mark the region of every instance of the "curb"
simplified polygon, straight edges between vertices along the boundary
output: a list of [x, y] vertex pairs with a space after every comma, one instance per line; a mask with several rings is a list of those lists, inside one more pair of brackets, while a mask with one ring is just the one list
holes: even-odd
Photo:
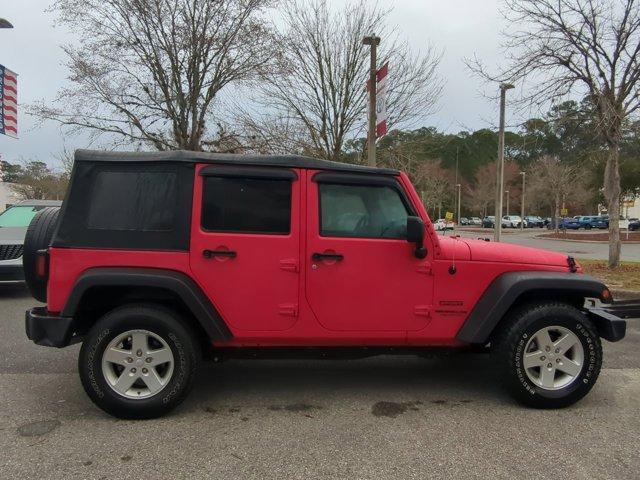
[[640, 299], [640, 291], [630, 290], [624, 290], [612, 289], [611, 291], [615, 300], [623, 300], [636, 299]]

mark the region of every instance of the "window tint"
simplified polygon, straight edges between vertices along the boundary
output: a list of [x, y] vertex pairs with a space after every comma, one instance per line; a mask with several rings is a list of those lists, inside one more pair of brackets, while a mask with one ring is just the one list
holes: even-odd
[[171, 231], [173, 227], [175, 206], [177, 201], [177, 178], [174, 172], [140, 172], [118, 171], [103, 171], [96, 174], [91, 195], [91, 203], [87, 218], [87, 228], [93, 229], [139, 231]]
[[320, 183], [321, 236], [372, 238], [406, 238], [406, 223], [408, 211], [399, 194], [396, 190], [388, 186], [339, 185]]
[[248, 178], [212, 177], [204, 177], [204, 184], [202, 219], [202, 226], [205, 230], [214, 231], [248, 233], [288, 234], [290, 230], [291, 204], [291, 180], [285, 180]]

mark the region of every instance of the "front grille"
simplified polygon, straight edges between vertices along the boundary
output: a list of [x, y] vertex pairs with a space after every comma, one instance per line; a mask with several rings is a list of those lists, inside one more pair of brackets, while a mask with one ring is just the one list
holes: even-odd
[[23, 252], [23, 245], [19, 244], [13, 244], [11, 245], [0, 245], [0, 260], [7, 260], [16, 259], [22, 256]]

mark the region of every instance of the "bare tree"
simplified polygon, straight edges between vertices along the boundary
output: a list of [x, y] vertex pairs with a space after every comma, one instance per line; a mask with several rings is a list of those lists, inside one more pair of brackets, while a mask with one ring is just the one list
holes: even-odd
[[220, 92], [227, 87], [249, 81], [269, 68], [273, 57], [273, 36], [261, 16], [271, 0], [58, 0], [52, 5], [61, 22], [80, 36], [79, 46], [65, 46], [72, 85], [61, 90], [52, 105], [39, 103], [31, 107], [31, 112], [42, 119], [51, 119], [76, 129], [87, 129], [94, 135], [108, 134], [124, 143], [142, 143], [161, 150], [180, 148], [194, 150], [229, 150], [237, 147], [237, 143], [221, 121], [222, 114], [216, 110]]
[[619, 266], [621, 246], [619, 230], [620, 192], [619, 156], [623, 122], [640, 109], [640, 8], [637, 0], [506, 0], [507, 18], [510, 24], [503, 47], [508, 66], [497, 75], [489, 75], [478, 61], [472, 66], [487, 78], [513, 82], [532, 80], [536, 83], [532, 88], [525, 88], [526, 101], [539, 105], [550, 100], [554, 101], [570, 94], [587, 94], [598, 112], [598, 132], [605, 141], [608, 152], [604, 176], [604, 191], [610, 219], [609, 266]]
[[437, 218], [441, 217], [443, 204], [449, 200], [453, 194], [454, 181], [452, 172], [443, 167], [440, 160], [427, 160], [420, 163], [415, 169], [412, 180], [418, 190], [426, 210], [432, 208], [435, 216], [437, 210]]
[[560, 215], [560, 207], [563, 202], [582, 202], [589, 194], [585, 188], [585, 182], [581, 179], [579, 166], [571, 163], [561, 161], [557, 157], [549, 156], [543, 156], [534, 163], [528, 173], [527, 178], [529, 179], [528, 194], [532, 201], [550, 208], [553, 212], [555, 227], [558, 231], [558, 219]]
[[[417, 119], [432, 113], [443, 85], [435, 73], [441, 57], [432, 47], [427, 47], [423, 54], [412, 53], [406, 43], [400, 43], [385, 25], [387, 13], [376, 6], [374, 2], [363, 0], [348, 3], [341, 11], [330, 10], [327, 0], [288, 0], [283, 11], [285, 29], [277, 75], [265, 77], [258, 103], [262, 115], [249, 114], [251, 131], [258, 132], [262, 130], [261, 126], [282, 123], [291, 126], [294, 131], [304, 131], [305, 135], [298, 137], [300, 150], [328, 159], [336, 160], [340, 158], [346, 140], [365, 130], [367, 105], [365, 87], [369, 70], [369, 49], [362, 42], [364, 36], [374, 33], [382, 37], [380, 65], [389, 60], [389, 83], [387, 109], [390, 127], [409, 124]], [[291, 136], [269, 136], [276, 150], [278, 137], [290, 142]], [[253, 133], [256, 138], [265, 138], [262, 133]]]
[[[494, 161], [480, 167], [476, 172], [473, 185], [468, 188], [468, 196], [475, 211], [477, 211], [483, 216], [487, 215], [495, 201], [496, 177], [496, 162]], [[505, 189], [510, 190], [512, 198], [519, 198], [521, 191], [518, 184], [519, 176], [519, 167], [512, 161], [505, 161], [504, 177]]]

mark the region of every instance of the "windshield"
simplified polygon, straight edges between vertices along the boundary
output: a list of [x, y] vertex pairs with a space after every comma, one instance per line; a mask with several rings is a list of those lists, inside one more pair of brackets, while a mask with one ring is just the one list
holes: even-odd
[[0, 216], [0, 227], [27, 227], [37, 212], [37, 207], [31, 206], [18, 206], [16, 207], [12, 207], [4, 211]]

